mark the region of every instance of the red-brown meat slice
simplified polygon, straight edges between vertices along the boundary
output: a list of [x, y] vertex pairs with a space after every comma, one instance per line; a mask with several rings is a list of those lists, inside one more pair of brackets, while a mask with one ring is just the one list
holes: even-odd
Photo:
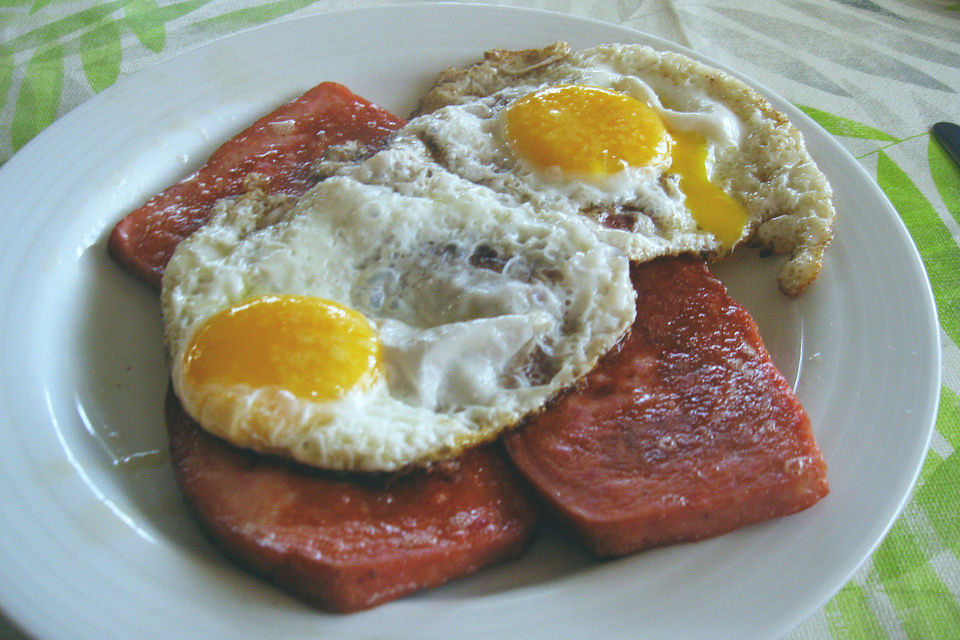
[[171, 392], [167, 402], [167, 419], [173, 463], [179, 485], [213, 543], [223, 552], [312, 604], [331, 611], [347, 612], [365, 609], [472, 572], [486, 565], [520, 556], [527, 548], [535, 525], [535, 510], [522, 494], [512, 468], [497, 444], [475, 449], [428, 472], [381, 479], [337, 476], [234, 448], [202, 431], [186, 414]]
[[245, 182], [255, 173], [257, 186], [267, 193], [300, 195], [310, 187], [309, 167], [330, 145], [348, 141], [355, 141], [374, 146], [404, 123], [401, 119], [355, 95], [342, 85], [326, 82], [311, 89], [298, 98], [267, 115], [217, 149], [203, 166], [187, 178], [154, 197], [122, 219], [113, 230], [108, 241], [108, 250], [113, 257], [130, 271], [153, 286], [159, 288], [163, 271], [178, 243], [198, 228], [207, 220], [214, 204], [220, 198], [237, 195], [245, 191]]
[[809, 419], [765, 349], [755, 323], [698, 258], [671, 258], [633, 267], [632, 278], [638, 296], [636, 322], [619, 350], [606, 356], [577, 391], [567, 394], [506, 439], [507, 450], [515, 464], [559, 517], [599, 556], [621, 555], [656, 545], [701, 539], [810, 507], [828, 492], [825, 464], [812, 434]]

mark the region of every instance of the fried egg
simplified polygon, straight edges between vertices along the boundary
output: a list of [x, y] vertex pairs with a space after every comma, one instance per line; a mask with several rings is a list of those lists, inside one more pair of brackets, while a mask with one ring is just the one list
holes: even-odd
[[447, 70], [420, 103], [419, 116], [410, 121], [373, 163], [349, 163], [336, 158], [317, 167], [320, 175], [346, 172], [362, 181], [414, 185], [409, 175], [410, 157], [419, 156], [496, 193], [504, 202], [529, 204], [539, 211], [585, 218], [599, 237], [638, 262], [689, 251], [718, 258], [748, 241], [775, 253], [791, 254], [778, 275], [780, 289], [795, 296], [819, 274], [835, 216], [830, 186], [806, 150], [801, 134], [761, 96], [739, 80], [680, 54], [656, 51], [641, 45], [608, 45], [572, 53], [563, 42], [541, 50], [489, 52], [483, 62], [466, 68]]
[[441, 459], [496, 436], [586, 374], [629, 328], [635, 312], [627, 257], [601, 240], [578, 218], [545, 215], [528, 205], [511, 204], [461, 177], [438, 169], [419, 181], [416, 193], [402, 193], [392, 187], [366, 184], [346, 176], [328, 178], [296, 201], [253, 193], [219, 203], [208, 225], [180, 244], [165, 270], [161, 300], [173, 387], [188, 413], [208, 431], [244, 448], [283, 455], [310, 465], [337, 470], [392, 471]]

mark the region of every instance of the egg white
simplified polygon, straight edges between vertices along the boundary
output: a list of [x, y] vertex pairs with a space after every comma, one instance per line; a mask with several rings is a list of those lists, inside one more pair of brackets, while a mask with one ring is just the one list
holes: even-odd
[[[639, 45], [607, 45], [573, 52], [562, 42], [541, 50], [488, 52], [484, 61], [473, 66], [446, 70], [420, 104], [419, 114], [397, 138], [398, 145], [416, 145], [411, 139], [417, 137], [443, 166], [516, 202], [529, 202], [541, 209], [583, 216], [594, 221], [597, 234], [638, 261], [689, 251], [721, 256], [745, 241], [790, 256], [777, 278], [782, 290], [795, 296], [818, 276], [835, 217], [831, 188], [806, 149], [801, 133], [753, 89], [730, 75], [682, 55]], [[542, 88], [575, 83], [621, 92], [649, 105], [669, 129], [700, 133], [707, 148], [707, 176], [744, 207], [749, 217], [739, 241], [722, 246], [713, 235], [699, 227], [687, 207], [675, 175], [657, 168], [631, 168], [603, 183], [535, 169], [512, 154], [503, 136], [503, 113], [519, 98]], [[604, 219], [623, 214], [635, 220], [631, 229], [611, 229]]]
[[[161, 300], [174, 388], [187, 411], [207, 430], [240, 446], [284, 455], [321, 468], [390, 471], [450, 456], [466, 447], [493, 438], [586, 374], [629, 328], [635, 314], [627, 257], [600, 241], [579, 219], [545, 216], [528, 206], [506, 205], [486, 190], [447, 172], [422, 170], [415, 195], [392, 187], [367, 185], [346, 176], [323, 181], [291, 207], [255, 193], [221, 203], [209, 224], [181, 244], [166, 268]], [[361, 312], [377, 330], [382, 345], [383, 376], [369, 388], [355, 389], [330, 402], [309, 401], [278, 388], [195, 389], [184, 375], [183, 355], [195, 331], [213, 314], [232, 305], [264, 294], [309, 295], [331, 300]]]

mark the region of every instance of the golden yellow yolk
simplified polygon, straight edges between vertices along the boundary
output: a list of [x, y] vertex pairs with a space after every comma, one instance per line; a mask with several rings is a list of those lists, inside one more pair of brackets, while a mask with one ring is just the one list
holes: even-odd
[[741, 237], [747, 218], [746, 212], [736, 200], [709, 181], [706, 171], [707, 150], [703, 138], [695, 132], [668, 131], [654, 109], [630, 96], [601, 88], [575, 85], [562, 85], [537, 91], [517, 100], [506, 112], [506, 138], [514, 153], [539, 169], [558, 168], [567, 174], [602, 176], [613, 174], [627, 168], [669, 164], [669, 170], [681, 176], [680, 188], [686, 196], [686, 204], [700, 228], [714, 234], [723, 246], [730, 247]]
[[681, 132], [671, 131], [675, 143], [671, 152], [672, 163], [669, 170], [681, 176], [680, 187], [686, 197], [686, 205], [701, 228], [715, 235], [723, 247], [730, 247], [740, 238], [747, 220], [747, 214], [743, 206], [727, 193], [709, 181], [706, 170], [707, 150], [702, 136], [694, 132]]
[[649, 106], [625, 94], [594, 87], [574, 85], [563, 85], [537, 91], [517, 100], [506, 112], [506, 137], [515, 154], [541, 169], [557, 167], [566, 173], [577, 174], [608, 175], [619, 172], [628, 166], [644, 166], [663, 163], [669, 155], [670, 139], [659, 117]]
[[361, 313], [327, 300], [307, 296], [270, 295], [254, 298], [216, 313], [204, 322], [194, 335], [184, 355], [184, 379], [192, 385], [245, 385], [253, 387], [280, 387], [301, 398], [318, 401], [331, 400], [339, 397], [355, 386], [368, 384], [378, 376], [380, 345], [375, 329]]

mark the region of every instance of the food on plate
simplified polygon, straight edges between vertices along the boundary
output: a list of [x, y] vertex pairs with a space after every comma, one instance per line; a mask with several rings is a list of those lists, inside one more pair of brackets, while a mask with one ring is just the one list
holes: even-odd
[[601, 241], [578, 219], [555, 217], [498, 201], [487, 191], [446, 172], [436, 172], [416, 197], [338, 176], [319, 182], [291, 208], [273, 206], [255, 194], [223, 202], [204, 227], [179, 244], [164, 273], [161, 301], [174, 389], [188, 413], [210, 432], [242, 447], [274, 453], [325, 469], [391, 471], [450, 457], [468, 447], [492, 439], [587, 373], [604, 353], [614, 346], [633, 321], [634, 305], [627, 258]]
[[[168, 394], [166, 417], [173, 470], [189, 506], [213, 544], [244, 566], [318, 607], [341, 612], [360, 610], [473, 572], [488, 564], [505, 561], [521, 553], [529, 543], [537, 518], [500, 446], [476, 448], [429, 470], [406, 475], [339, 476], [235, 448], [205, 432], [185, 413], [175, 395]], [[319, 111], [328, 123], [324, 135], [336, 139], [355, 134], [374, 147], [400, 120], [337, 85], [326, 83], [305, 93], [307, 97], [329, 92], [334, 103], [300, 99], [292, 103], [301, 105], [284, 130], [298, 130]], [[194, 199], [165, 208], [150, 225], [126, 219], [129, 240], [111, 245], [111, 253], [131, 274], [148, 280], [165, 270], [166, 261], [153, 262], [155, 246], [175, 247], [181, 238], [169, 234], [165, 216], [195, 219]], [[240, 136], [226, 145], [235, 148], [242, 166], [245, 154], [257, 155], [284, 137], [283, 132], [267, 128], [248, 146]], [[252, 206], [288, 207], [288, 196], [271, 197], [255, 186], [240, 198]], [[277, 167], [258, 165], [259, 170], [288, 185], [291, 171], [300, 175], [302, 165], [281, 160]], [[217, 168], [206, 165], [199, 173], [214, 174]], [[143, 264], [154, 265], [156, 272], [140, 268]]]
[[[809, 507], [827, 493], [825, 467], [803, 409], [771, 362], [753, 321], [708, 271], [703, 259], [721, 257], [744, 243], [789, 255], [777, 279], [782, 291], [796, 296], [818, 276], [834, 219], [830, 189], [791, 124], [745, 84], [687, 58], [635, 45], [608, 45], [575, 53], [562, 43], [542, 50], [490, 52], [480, 64], [444, 72], [408, 124], [335, 85], [322, 84], [229, 142], [200, 170], [121, 222], [111, 237], [110, 252], [129, 270], [155, 284], [162, 274], [161, 306], [171, 381], [167, 415], [175, 472], [191, 507], [216, 545], [238, 561], [320, 607], [344, 612], [366, 608], [520, 554], [531, 538], [535, 517], [515, 464], [553, 516], [567, 523], [596, 555], [618, 555], [661, 544], [702, 538]], [[493, 440], [505, 432], [509, 456]], [[210, 185], [230, 183], [222, 198]]]
[[167, 419], [174, 471], [193, 512], [216, 547], [238, 562], [316, 606], [338, 612], [358, 611], [473, 572], [484, 566], [514, 558], [526, 550], [535, 528], [536, 514], [499, 445], [476, 447], [454, 460], [404, 476], [339, 476], [235, 448], [199, 429], [170, 392], [167, 399]]
[[711, 537], [748, 524], [806, 509], [827, 494], [826, 466], [817, 446], [806, 413], [767, 353], [755, 323], [698, 258], [689, 257], [661, 259], [633, 267], [633, 280], [637, 295], [637, 318], [628, 338], [586, 377], [581, 388], [565, 396], [504, 439], [512, 461], [550, 508], [594, 553], [603, 556], [622, 555], [653, 546]]
[[631, 44], [606, 45], [574, 52], [563, 42], [546, 48], [524, 51], [491, 50], [480, 64], [443, 71], [433, 89], [420, 100], [419, 113], [394, 143], [416, 137], [442, 165], [513, 200], [529, 201], [541, 207], [581, 214], [594, 221], [601, 236], [639, 262], [683, 251], [724, 255], [744, 241], [776, 253], [791, 255], [779, 271], [778, 282], [784, 292], [795, 296], [818, 276], [835, 217], [829, 184], [808, 153], [799, 130], [750, 87], [727, 74], [682, 55]]
[[109, 253], [134, 274], [156, 288], [160, 287], [162, 272], [178, 243], [206, 222], [216, 200], [257, 188], [266, 193], [299, 196], [312, 184], [309, 167], [331, 145], [350, 140], [373, 145], [404, 122], [354, 94], [341, 85], [326, 81], [265, 116], [216, 150], [199, 170], [151, 199], [125, 217], [115, 226], [108, 240]]

